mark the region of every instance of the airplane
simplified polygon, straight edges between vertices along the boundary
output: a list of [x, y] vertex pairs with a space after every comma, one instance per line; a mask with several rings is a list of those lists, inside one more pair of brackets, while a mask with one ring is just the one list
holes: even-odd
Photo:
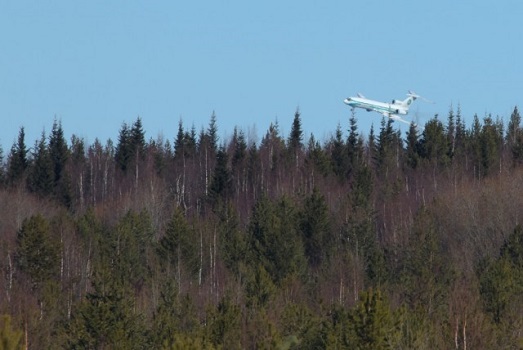
[[390, 119], [408, 124], [412, 123], [400, 117], [400, 115], [407, 115], [411, 104], [417, 99], [422, 97], [411, 91], [408, 91], [407, 98], [404, 100], [394, 100], [390, 103], [381, 102], [365, 98], [364, 96], [358, 93], [356, 97], [349, 97], [344, 100], [344, 103], [354, 108], [361, 108], [367, 110], [368, 112], [373, 111], [377, 112]]

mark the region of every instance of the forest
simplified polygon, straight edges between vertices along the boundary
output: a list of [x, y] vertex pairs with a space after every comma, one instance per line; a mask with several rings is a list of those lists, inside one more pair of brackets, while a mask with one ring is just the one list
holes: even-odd
[[363, 136], [354, 113], [325, 141], [303, 133], [300, 109], [289, 119], [290, 135], [282, 135], [277, 121], [272, 123], [260, 139], [236, 127], [228, 140], [219, 140], [217, 115], [213, 112], [207, 125], [199, 130], [180, 121], [171, 141], [162, 136], [147, 138], [141, 118], [122, 124], [117, 140], [88, 144], [76, 135], [66, 140], [61, 122], [55, 119], [49, 134], [42, 132], [40, 139], [28, 144], [23, 126], [9, 151], [0, 150], [0, 349], [514, 349], [523, 349], [523, 180], [523, 131], [517, 106], [507, 118], [468, 116], [472, 124], [466, 125], [459, 107], [442, 118], [434, 116], [421, 128], [413, 124], [403, 135], [391, 119], [384, 119]]

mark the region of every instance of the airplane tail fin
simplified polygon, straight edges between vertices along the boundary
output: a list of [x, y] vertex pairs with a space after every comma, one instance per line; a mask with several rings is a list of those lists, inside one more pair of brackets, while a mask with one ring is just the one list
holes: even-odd
[[415, 93], [414, 92], [409, 90], [406, 99], [402, 101], [403, 106], [408, 108], [416, 99], [420, 97], [420, 96]]

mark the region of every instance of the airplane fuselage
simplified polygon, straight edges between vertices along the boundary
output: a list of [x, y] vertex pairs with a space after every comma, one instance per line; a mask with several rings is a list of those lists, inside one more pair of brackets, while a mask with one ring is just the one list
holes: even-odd
[[354, 108], [359, 108], [364, 109], [368, 111], [374, 111], [388, 116], [395, 115], [406, 115], [409, 111], [402, 104], [396, 103], [386, 103], [368, 99], [360, 97], [349, 97], [344, 100], [344, 103]]

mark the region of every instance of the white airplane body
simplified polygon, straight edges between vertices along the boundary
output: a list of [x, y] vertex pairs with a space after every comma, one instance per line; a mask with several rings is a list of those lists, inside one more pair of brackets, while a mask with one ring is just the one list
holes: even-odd
[[400, 115], [407, 115], [411, 104], [420, 96], [410, 91], [408, 92], [406, 100], [394, 100], [390, 103], [386, 103], [365, 98], [364, 96], [360, 94], [356, 97], [349, 97], [344, 100], [344, 103], [354, 108], [360, 108], [369, 111], [375, 111], [390, 119], [408, 124], [410, 124], [410, 122], [401, 118]]

